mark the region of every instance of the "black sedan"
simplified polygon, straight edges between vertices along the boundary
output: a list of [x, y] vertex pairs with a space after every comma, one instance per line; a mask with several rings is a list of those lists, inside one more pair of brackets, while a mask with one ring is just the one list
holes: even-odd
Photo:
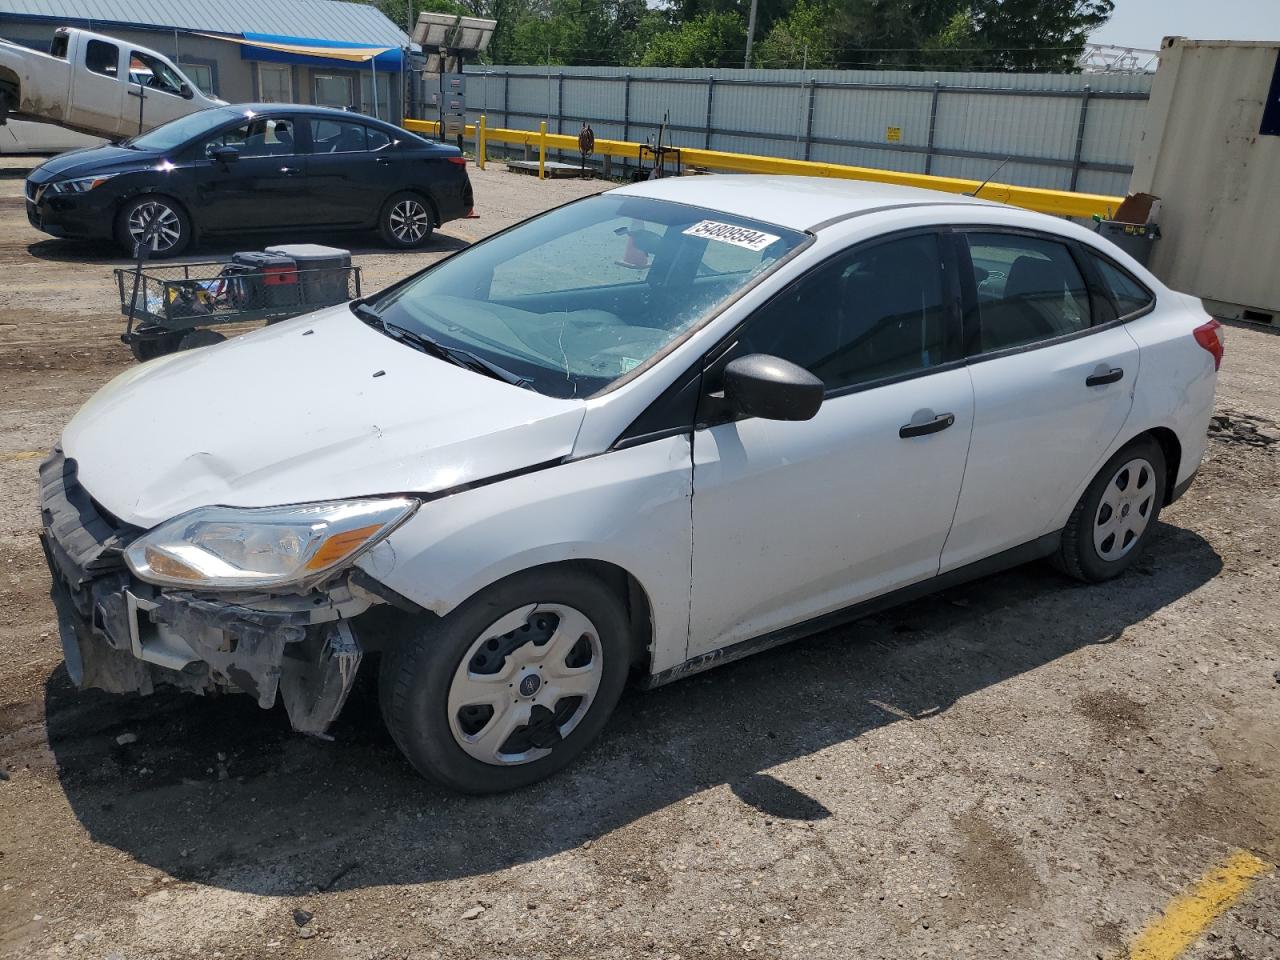
[[311, 229], [377, 229], [387, 244], [401, 249], [422, 246], [439, 224], [469, 215], [474, 199], [463, 156], [457, 148], [427, 140], [398, 127], [355, 113], [302, 105], [254, 104], [204, 110], [178, 119], [126, 142], [62, 154], [35, 169], [26, 182], [27, 214], [33, 226], [56, 237], [114, 239], [130, 253], [143, 240], [159, 256], [175, 256], [201, 237], [218, 234]]

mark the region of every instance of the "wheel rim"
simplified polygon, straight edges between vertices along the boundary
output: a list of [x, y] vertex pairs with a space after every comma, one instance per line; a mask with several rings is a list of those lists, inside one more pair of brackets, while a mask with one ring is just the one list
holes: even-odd
[[181, 238], [182, 228], [180, 219], [175, 211], [167, 205], [158, 201], [148, 201], [135, 207], [129, 215], [127, 227], [131, 238], [135, 244], [143, 241], [148, 229], [154, 222], [156, 229], [149, 246], [153, 252], [162, 252], [173, 248]]
[[1122, 465], [1113, 476], [1105, 489], [1095, 517], [1093, 540], [1096, 552], [1105, 561], [1115, 561], [1127, 555], [1139, 541], [1150, 523], [1155, 503], [1156, 486], [1154, 467], [1145, 458], [1135, 458]]
[[492, 765], [513, 765], [531, 762], [546, 756], [579, 725], [593, 704], [603, 676], [603, 655], [598, 631], [587, 615], [565, 604], [532, 604], [513, 611], [495, 622], [473, 642], [456, 670], [449, 689], [447, 706], [450, 728], [458, 745], [471, 757]]
[[430, 220], [426, 209], [420, 201], [405, 199], [396, 203], [391, 209], [389, 223], [391, 232], [396, 239], [403, 243], [415, 243], [421, 241], [430, 230]]

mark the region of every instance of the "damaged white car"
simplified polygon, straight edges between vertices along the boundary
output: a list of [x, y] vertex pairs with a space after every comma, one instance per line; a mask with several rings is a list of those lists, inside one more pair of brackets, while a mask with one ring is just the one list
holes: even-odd
[[964, 197], [850, 182], [729, 176], [658, 180], [572, 203], [498, 234], [378, 294], [195, 352], [170, 355], [123, 373], [78, 412], [40, 473], [44, 532], [69, 672], [75, 683], [117, 692], [243, 690], [267, 708], [281, 698], [296, 729], [321, 734], [338, 713], [366, 654], [379, 652], [382, 709], [394, 738], [420, 772], [460, 791], [517, 788], [565, 766], [602, 730], [630, 675], [653, 686], [965, 579], [1042, 557], [1091, 582], [1120, 575], [1145, 547], [1161, 509], [1189, 486], [1202, 456], [1223, 336], [1197, 300], [1172, 292], [1118, 249], [1071, 223]]

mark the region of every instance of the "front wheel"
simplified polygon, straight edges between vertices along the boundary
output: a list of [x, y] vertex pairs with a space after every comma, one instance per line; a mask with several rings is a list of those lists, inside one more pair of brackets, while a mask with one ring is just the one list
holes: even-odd
[[1055, 562], [1062, 571], [1080, 580], [1097, 583], [1118, 576], [1134, 564], [1145, 548], [1159, 515], [1165, 497], [1166, 463], [1162, 448], [1152, 437], [1142, 437], [1125, 446], [1106, 463], [1089, 486], [1069, 518]]
[[385, 720], [395, 741], [420, 773], [448, 787], [470, 793], [492, 793], [514, 789], [538, 781], [571, 763], [601, 731], [622, 693], [629, 667], [627, 622], [621, 603], [601, 580], [567, 571], [552, 569], [513, 576], [473, 597], [445, 618], [422, 625], [384, 654], [380, 678], [380, 699]]
[[410, 192], [401, 192], [392, 196], [384, 206], [380, 216], [379, 227], [382, 238], [390, 246], [400, 249], [410, 249], [422, 246], [430, 239], [434, 226], [434, 217], [429, 202], [420, 195]]
[[117, 243], [132, 257], [138, 245], [146, 243], [154, 257], [167, 257], [180, 255], [191, 242], [193, 231], [190, 218], [177, 202], [161, 196], [144, 195], [127, 202], [118, 214], [115, 231]]

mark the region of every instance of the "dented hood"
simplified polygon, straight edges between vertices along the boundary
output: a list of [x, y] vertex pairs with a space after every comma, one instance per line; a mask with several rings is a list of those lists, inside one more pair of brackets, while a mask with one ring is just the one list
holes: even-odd
[[145, 528], [202, 505], [265, 506], [390, 493], [433, 493], [570, 454], [586, 407], [582, 401], [546, 397], [425, 355], [369, 328], [342, 306], [279, 324], [212, 347], [171, 355], [130, 369], [100, 390], [63, 430], [63, 452], [77, 462], [81, 484], [98, 502], [120, 520]]

